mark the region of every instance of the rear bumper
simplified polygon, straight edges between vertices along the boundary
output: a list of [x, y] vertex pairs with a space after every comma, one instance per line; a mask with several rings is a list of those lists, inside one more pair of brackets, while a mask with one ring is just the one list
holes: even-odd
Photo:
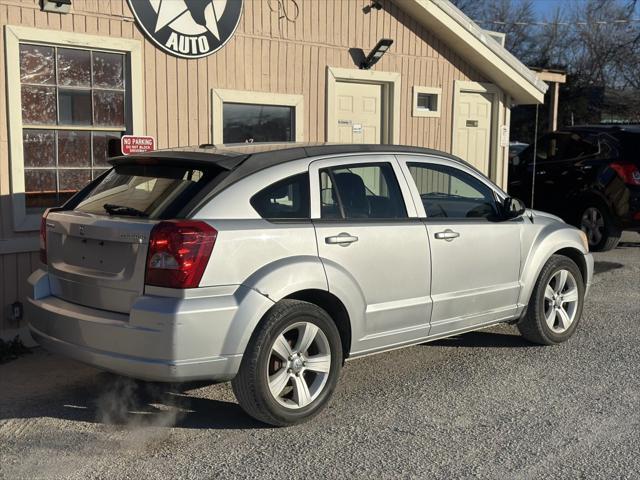
[[233, 335], [232, 325], [238, 314], [240, 301], [263, 301], [259, 293], [241, 286], [217, 287], [216, 294], [191, 298], [180, 298], [145, 295], [137, 299], [128, 315], [81, 306], [50, 295], [48, 275], [44, 270], [38, 270], [29, 277], [31, 289], [26, 308], [28, 322], [33, 338], [46, 349], [108, 371], [143, 380], [170, 382], [201, 380], [225, 381], [233, 378], [238, 371], [242, 357], [242, 351], [226, 341]]
[[29, 327], [34, 340], [47, 350], [56, 353], [60, 354], [101, 369], [129, 377], [148, 381], [167, 382], [183, 382], [197, 380], [228, 380], [234, 377], [238, 370], [242, 355], [210, 357], [206, 359], [170, 360], [156, 359], [126, 355], [97, 349], [84, 345], [77, 345], [44, 333], [30, 323]]

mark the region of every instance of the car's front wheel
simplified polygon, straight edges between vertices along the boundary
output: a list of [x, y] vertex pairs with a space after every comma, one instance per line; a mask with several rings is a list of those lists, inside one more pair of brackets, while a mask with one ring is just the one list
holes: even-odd
[[531, 296], [526, 313], [517, 325], [520, 332], [525, 338], [532, 342], [544, 345], [552, 345], [566, 341], [573, 335], [581, 318], [584, 298], [584, 282], [580, 271], [576, 264], [570, 258], [560, 255], [553, 255], [544, 266], [539, 276]]
[[232, 380], [232, 388], [241, 407], [251, 416], [263, 422], [277, 426], [285, 426], [303, 422], [318, 414], [327, 403], [337, 383], [343, 360], [340, 335], [331, 317], [321, 308], [310, 303], [296, 300], [283, 300], [274, 306], [267, 314], [255, 332], [247, 348], [238, 375]]

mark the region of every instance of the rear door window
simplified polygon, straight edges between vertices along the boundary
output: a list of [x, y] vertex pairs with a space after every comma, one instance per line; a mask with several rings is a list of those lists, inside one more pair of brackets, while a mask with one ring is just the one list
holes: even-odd
[[595, 155], [599, 152], [598, 144], [597, 140], [593, 141], [586, 137], [577, 133], [572, 133], [565, 141], [563, 148], [559, 156], [559, 160], [571, 160], [585, 157]]
[[253, 207], [263, 218], [272, 220], [283, 219], [293, 220], [294, 219], [309, 219], [310, 215], [309, 180], [308, 173], [303, 173], [284, 179], [265, 188], [256, 194], [251, 198], [250, 202]]
[[361, 164], [328, 168], [320, 171], [321, 207], [321, 215], [323, 219], [388, 219], [407, 218], [407, 213], [400, 188], [392, 167], [388, 162], [378, 164]]
[[134, 164], [117, 166], [98, 182], [87, 195], [75, 208], [75, 210], [98, 215], [135, 216], [154, 219], [174, 218], [180, 210], [202, 190], [206, 184], [221, 172], [219, 169], [189, 166], [151, 165]]

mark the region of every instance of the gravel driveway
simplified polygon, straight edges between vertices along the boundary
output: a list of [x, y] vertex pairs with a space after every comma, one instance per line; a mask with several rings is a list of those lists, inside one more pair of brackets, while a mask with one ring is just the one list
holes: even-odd
[[311, 423], [287, 429], [266, 428], [245, 416], [237, 405], [228, 385], [191, 385], [182, 389], [140, 385], [40, 351], [0, 367], [0, 478], [91, 478], [144, 479], [268, 477], [277, 478], [531, 478], [639, 478], [640, 464], [640, 235], [628, 233], [617, 250], [596, 256], [595, 282], [577, 335], [567, 343], [556, 347], [537, 347], [522, 341], [513, 327], [502, 326], [350, 362], [345, 367], [335, 396], [328, 409]]

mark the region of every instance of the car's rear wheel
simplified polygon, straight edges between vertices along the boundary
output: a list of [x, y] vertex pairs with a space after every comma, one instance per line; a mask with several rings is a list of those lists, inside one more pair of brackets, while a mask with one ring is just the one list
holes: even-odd
[[621, 235], [620, 229], [615, 226], [612, 216], [606, 208], [600, 205], [593, 204], [585, 208], [580, 216], [580, 227], [587, 236], [589, 247], [591, 251], [607, 251], [613, 249], [618, 245]]
[[517, 324], [519, 330], [524, 337], [532, 342], [545, 345], [557, 344], [568, 340], [574, 333], [581, 318], [584, 298], [584, 282], [580, 271], [576, 264], [570, 258], [560, 255], [553, 255], [542, 269], [531, 296], [526, 314]]
[[330, 316], [322, 309], [310, 303], [296, 300], [283, 300], [273, 307], [262, 321], [253, 336], [244, 355], [239, 373], [232, 382], [232, 388], [242, 408], [251, 416], [263, 422], [277, 426], [285, 426], [303, 422], [316, 415], [324, 408], [335, 388], [342, 365], [342, 347], [338, 330]]

